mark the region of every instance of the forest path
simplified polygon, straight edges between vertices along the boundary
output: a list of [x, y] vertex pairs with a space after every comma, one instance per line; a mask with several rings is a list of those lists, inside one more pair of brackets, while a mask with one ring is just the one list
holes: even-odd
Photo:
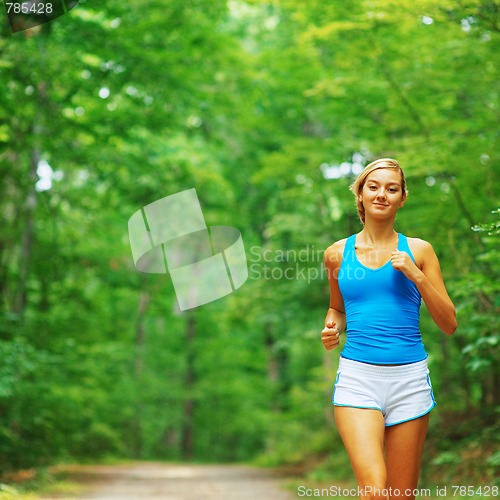
[[297, 497], [294, 493], [285, 489], [283, 485], [286, 480], [275, 471], [240, 465], [206, 465], [147, 463], [119, 465], [80, 466], [72, 475], [75, 480], [85, 485], [85, 489], [77, 498], [83, 500], [137, 500], [141, 499], [184, 500], [204, 500], [289, 500]]

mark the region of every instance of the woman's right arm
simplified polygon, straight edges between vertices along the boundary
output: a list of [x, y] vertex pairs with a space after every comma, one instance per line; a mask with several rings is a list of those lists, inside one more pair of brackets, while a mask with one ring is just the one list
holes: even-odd
[[345, 240], [340, 240], [327, 248], [324, 254], [324, 262], [329, 282], [330, 292], [330, 305], [325, 318], [325, 327], [322, 331], [322, 342], [327, 350], [331, 350], [339, 345], [339, 334], [345, 330], [346, 326], [346, 320], [343, 299], [339, 288], [337, 279], [342, 257], [342, 250]]

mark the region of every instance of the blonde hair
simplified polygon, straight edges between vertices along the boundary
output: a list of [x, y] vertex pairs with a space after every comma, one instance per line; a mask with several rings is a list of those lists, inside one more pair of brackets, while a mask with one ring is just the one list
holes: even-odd
[[396, 160], [389, 158], [383, 158], [374, 161], [365, 167], [354, 182], [349, 188], [356, 198], [356, 204], [359, 217], [364, 226], [365, 222], [365, 213], [363, 205], [359, 199], [359, 195], [363, 189], [367, 176], [376, 169], [393, 169], [399, 171], [401, 178], [401, 185], [403, 198], [408, 195], [408, 191], [406, 187], [406, 181], [404, 173], [400, 165]]

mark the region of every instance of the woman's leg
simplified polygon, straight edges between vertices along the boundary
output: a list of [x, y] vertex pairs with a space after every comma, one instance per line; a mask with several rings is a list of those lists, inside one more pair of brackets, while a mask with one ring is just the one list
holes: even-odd
[[384, 457], [384, 434], [385, 428], [384, 419], [380, 411], [376, 410], [334, 406], [336, 424], [351, 462], [358, 486], [364, 494], [360, 498], [366, 500], [378, 499], [386, 500], [387, 496], [383, 495], [383, 491], [386, 487], [387, 475]]
[[405, 495], [405, 490], [414, 490], [417, 486], [421, 463], [421, 459], [428, 427], [429, 418], [430, 414], [428, 414], [416, 419], [403, 423], [392, 426], [386, 428], [385, 434], [387, 479], [387, 487], [393, 490], [398, 489], [400, 493], [399, 497], [395, 495], [390, 499], [412, 499], [416, 498], [413, 494]]

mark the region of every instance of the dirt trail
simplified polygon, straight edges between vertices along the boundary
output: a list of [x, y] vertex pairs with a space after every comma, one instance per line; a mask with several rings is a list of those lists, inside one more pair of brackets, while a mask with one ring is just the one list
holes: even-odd
[[176, 465], [156, 463], [142, 463], [137, 464], [114, 466], [81, 466], [73, 477], [85, 485], [84, 493], [77, 497], [82, 500], [140, 500], [144, 499], [183, 500], [288, 500], [296, 497], [293, 491], [284, 489], [283, 485], [287, 478], [279, 477], [273, 472], [253, 467], [236, 465]]

